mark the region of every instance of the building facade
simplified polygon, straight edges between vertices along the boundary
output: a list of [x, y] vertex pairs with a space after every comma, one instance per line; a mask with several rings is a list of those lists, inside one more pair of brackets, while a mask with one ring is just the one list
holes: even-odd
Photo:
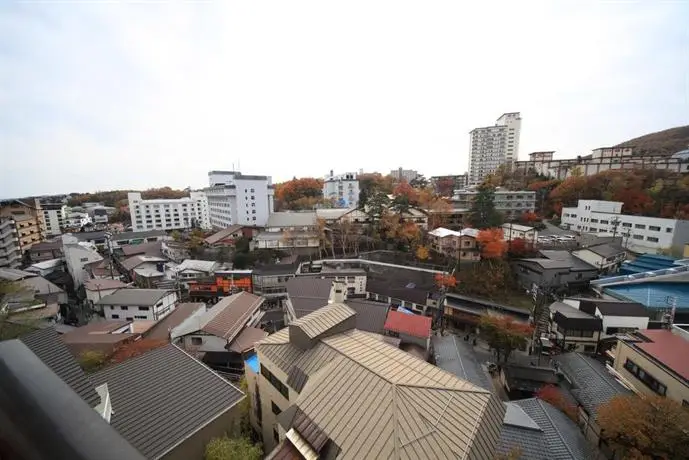
[[204, 192], [190, 192], [190, 197], [177, 199], [165, 199], [143, 200], [140, 192], [129, 192], [128, 199], [132, 222], [132, 231], [186, 229], [194, 227], [199, 227], [205, 229], [210, 229], [210, 219], [208, 198]]
[[42, 203], [44, 227], [44, 234], [47, 236], [56, 236], [62, 233], [61, 229], [66, 226], [65, 221], [67, 217], [67, 207], [62, 203]]
[[490, 174], [495, 172], [500, 165], [511, 165], [518, 159], [521, 122], [520, 112], [504, 113], [496, 122], [495, 126], [476, 128], [470, 132], [470, 155], [469, 172], [471, 184], [479, 184]]
[[[506, 219], [517, 218], [527, 212], [534, 212], [536, 204], [536, 192], [526, 190], [516, 191], [512, 191], [501, 188], [497, 188], [494, 193], [494, 199], [495, 209], [504, 214]], [[451, 201], [454, 209], [459, 210], [466, 210], [467, 213], [472, 205], [474, 198], [478, 195], [478, 191], [470, 189], [455, 190]]]
[[352, 172], [339, 175], [334, 175], [332, 169], [329, 175], [324, 179], [323, 190], [323, 196], [327, 199], [331, 199], [335, 201], [336, 206], [344, 208], [357, 208], [359, 200], [359, 182], [356, 173]]
[[97, 301], [96, 304], [103, 312], [106, 319], [111, 320], [124, 319], [128, 321], [144, 320], [157, 321], [168, 315], [174, 311], [178, 299], [176, 292], [158, 289], [146, 289], [125, 288], [119, 289]]
[[409, 170], [398, 167], [400, 168], [391, 170], [390, 175], [393, 178], [398, 181], [403, 181], [410, 182], [418, 177], [419, 175], [418, 171], [414, 170]]
[[4, 267], [15, 268], [19, 266], [21, 261], [21, 249], [19, 244], [19, 240], [15, 222], [13, 219], [0, 217], [0, 267]]
[[40, 202], [36, 199], [31, 203], [27, 201], [15, 200], [8, 200], [0, 203], [0, 218], [9, 218], [14, 222], [20, 247], [22, 252], [26, 251], [34, 244], [43, 240], [44, 236], [43, 230], [45, 226], [43, 219], [43, 214]]
[[209, 179], [209, 187], [203, 191], [207, 194], [210, 217], [210, 224], [212, 228], [225, 228], [235, 225], [264, 227], [270, 214], [274, 209], [274, 189], [271, 176], [244, 175], [236, 171], [212, 171], [208, 173]]
[[656, 253], [666, 250], [682, 252], [685, 244], [689, 243], [689, 221], [685, 220], [670, 219], [622, 214], [622, 202], [618, 202], [595, 200], [579, 200], [577, 207], [566, 207], [562, 209], [561, 224], [563, 228], [580, 232], [603, 233], [611, 233], [622, 236], [623, 247], [632, 251], [642, 253]]

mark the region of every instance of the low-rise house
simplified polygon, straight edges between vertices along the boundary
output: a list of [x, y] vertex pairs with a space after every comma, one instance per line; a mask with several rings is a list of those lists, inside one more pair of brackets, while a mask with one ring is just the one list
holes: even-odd
[[141, 336], [133, 331], [132, 322], [124, 320], [113, 320], [111, 321], [99, 321], [90, 323], [84, 326], [78, 327], [61, 335], [60, 338], [67, 346], [72, 354], [77, 358], [85, 352], [89, 351], [93, 351], [101, 353], [105, 356], [109, 356], [116, 348], [136, 340]]
[[65, 266], [65, 262], [63, 258], [57, 258], [35, 263], [24, 269], [29, 272], [32, 272], [44, 277], [56, 271], [64, 271]]
[[562, 302], [580, 310], [601, 319], [602, 321], [602, 337], [607, 337], [648, 328], [649, 320], [648, 313], [642, 304], [634, 302], [620, 301], [613, 299], [581, 298], [565, 298]]
[[170, 334], [172, 342], [180, 345], [183, 349], [200, 359], [215, 369], [234, 375], [242, 376], [243, 370], [242, 352], [252, 347], [255, 342], [265, 337], [268, 334], [257, 327], [260, 323], [263, 298], [246, 292], [242, 292], [225, 298], [208, 310], [192, 315], [171, 330]]
[[129, 321], [140, 320], [160, 320], [172, 312], [175, 308], [177, 301], [177, 296], [176, 292], [162, 289], [145, 289], [127, 288], [125, 289], [117, 289], [111, 294], [102, 298], [94, 304], [98, 307], [102, 308], [105, 318], [109, 320], [118, 319], [125, 319]]
[[434, 274], [430, 272], [422, 272], [390, 267], [376, 268], [376, 272], [370, 271], [367, 278], [367, 298], [375, 301], [384, 302], [397, 307], [405, 307], [417, 313], [430, 314], [431, 308], [435, 307], [434, 302], [435, 285]]
[[533, 227], [523, 225], [519, 224], [510, 223], [506, 223], [502, 225], [503, 235], [505, 241], [511, 241], [517, 239], [521, 239], [534, 244], [537, 242], [538, 236], [538, 231]]
[[181, 282], [185, 282], [190, 280], [194, 280], [210, 276], [212, 276], [220, 264], [215, 261], [188, 259], [178, 265], [168, 264], [168, 268], [166, 271], [166, 276], [168, 279], [177, 280]]
[[598, 270], [593, 266], [563, 250], [542, 250], [540, 258], [529, 258], [519, 259], [512, 263], [519, 284], [526, 289], [530, 289], [535, 285], [542, 289], [575, 291], [587, 287], [590, 281], [598, 277]]
[[66, 304], [68, 300], [67, 295], [64, 290], [59, 287], [45, 278], [34, 273], [17, 269], [5, 268], [0, 268], [0, 279], [18, 283], [19, 291], [15, 293], [17, 296], [39, 300], [49, 304]]
[[248, 238], [253, 237], [256, 232], [255, 228], [251, 227], [247, 227], [240, 225], [234, 225], [221, 230], [205, 238], [204, 241], [205, 245], [212, 247], [234, 247], [236, 240], [243, 237]]
[[95, 279], [87, 280], [84, 285], [87, 301], [89, 301], [91, 305], [95, 305], [100, 299], [113, 293], [119, 289], [128, 287], [127, 284], [119, 280], [105, 278], [107, 279]]
[[590, 444], [579, 430], [575, 422], [568, 418], [561, 410], [538, 398], [530, 398], [505, 403], [506, 409], [497, 452], [502, 455], [507, 457], [516, 451], [520, 453], [519, 458], [526, 460], [597, 460], [605, 458], [601, 453]]
[[689, 338], [689, 333], [676, 326], [672, 326], [671, 329], [642, 330], [619, 338], [614, 354], [614, 370], [640, 394], [665, 396], [689, 407]]
[[185, 460], [203, 457], [205, 445], [213, 438], [220, 437], [237, 426], [241, 417], [240, 403], [244, 397], [242, 392], [225, 379], [174, 345], [167, 345], [89, 375], [95, 385], [108, 385], [112, 408], [111, 425], [130, 443], [148, 459]]
[[175, 310], [164, 318], [154, 323], [147, 331], [142, 334], [144, 338], [156, 341], [163, 340], [172, 341], [171, 335], [173, 330], [189, 318], [193, 316], [201, 315], [206, 312], [206, 304], [198, 302], [183, 302], [177, 304]]
[[[570, 393], [576, 402], [578, 411], [578, 423], [586, 438], [594, 444], [599, 446], [601, 428], [596, 420], [599, 408], [616, 396], [627, 395], [631, 393], [626, 387], [607, 370], [604, 364], [590, 357], [577, 353], [564, 353], [553, 358], [554, 365], [564, 378], [560, 383], [560, 388]], [[601, 446], [605, 451], [605, 446]]]
[[431, 249], [436, 252], [462, 261], [469, 261], [473, 262], [480, 261], [481, 257], [479, 249], [475, 238], [478, 234], [478, 230], [469, 228], [458, 231], [451, 230], [440, 227], [429, 232], [428, 236]]
[[328, 279], [343, 284], [346, 290], [347, 296], [355, 296], [366, 297], [366, 291], [367, 273], [363, 268], [357, 267], [343, 266], [339, 264], [329, 262], [325, 260], [311, 262], [306, 262], [300, 266], [295, 275], [299, 277], [304, 276], [308, 277]]
[[62, 242], [58, 239], [50, 241], [42, 241], [31, 246], [28, 250], [29, 257], [32, 263], [36, 263], [48, 260], [58, 259], [64, 256], [63, 255]]
[[600, 273], [608, 274], [609, 273], [616, 273], [619, 269], [621, 265], [626, 259], [627, 255], [625, 250], [620, 246], [609, 244], [599, 244], [573, 251], [572, 254], [582, 260], [597, 268]]
[[550, 340], [556, 344], [560, 349], [567, 351], [578, 351], [588, 353], [596, 353], [603, 328], [602, 319], [562, 302], [554, 302], [549, 306], [550, 312]]
[[265, 227], [265, 231], [259, 233], [252, 239], [252, 249], [276, 249], [287, 250], [302, 254], [310, 254], [318, 251], [320, 244], [320, 235], [318, 229], [317, 217], [315, 212], [276, 212], [270, 214]]
[[430, 350], [431, 325], [432, 321], [431, 317], [422, 316], [411, 313], [406, 313], [396, 310], [392, 310], [388, 312], [384, 327], [386, 334], [395, 337], [400, 338], [402, 343], [414, 344], [420, 346], [427, 354]]
[[251, 397], [250, 421], [262, 438], [270, 459], [291, 453], [309, 458], [492, 458], [497, 445], [505, 408], [496, 396], [387, 344], [380, 335], [355, 329], [356, 313], [345, 305], [334, 303], [297, 320], [284, 329], [256, 344], [256, 355], [246, 360], [247, 387]]
[[162, 249], [163, 241], [158, 241], [156, 242], [152, 242], [128, 245], [122, 245], [119, 249], [122, 253], [125, 258], [131, 257], [137, 255], [142, 255], [158, 257], [163, 257]]
[[160, 257], [144, 255], [135, 255], [122, 260], [121, 267], [125, 272], [124, 274], [129, 275], [134, 281], [136, 278], [136, 269], [139, 269], [142, 273], [146, 270], [156, 270], [163, 274], [165, 271], [165, 264], [167, 263], [167, 259]]

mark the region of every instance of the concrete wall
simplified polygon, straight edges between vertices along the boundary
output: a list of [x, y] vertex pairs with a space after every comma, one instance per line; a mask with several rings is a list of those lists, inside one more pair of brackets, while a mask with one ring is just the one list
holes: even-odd
[[606, 332], [609, 327], [616, 328], [623, 328], [640, 330], [648, 328], [649, 318], [647, 317], [612, 316], [603, 316], [597, 308], [596, 311], [596, 316], [602, 318], [603, 324], [603, 336], [609, 335]]

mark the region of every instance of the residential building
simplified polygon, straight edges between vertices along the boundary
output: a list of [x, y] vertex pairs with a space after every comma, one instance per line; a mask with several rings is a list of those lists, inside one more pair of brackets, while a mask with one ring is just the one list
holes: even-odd
[[50, 260], [52, 260], [63, 257], [61, 238], [49, 241], [44, 241], [34, 244], [28, 250], [29, 258], [33, 264], [34, 263]]
[[668, 249], [681, 254], [685, 244], [689, 243], [689, 220], [670, 219], [622, 214], [623, 202], [618, 202], [595, 200], [579, 200], [577, 207], [562, 207], [561, 226], [566, 229], [584, 232], [597, 232], [617, 234], [623, 236], [623, 247], [634, 252], [643, 253], [656, 253]]
[[254, 343], [268, 335], [258, 327], [262, 315], [261, 306], [263, 302], [263, 298], [246, 292], [242, 292], [225, 298], [206, 311], [202, 311], [190, 316], [170, 331], [170, 337], [173, 342], [214, 369], [240, 378], [243, 373], [242, 353], [253, 347]]
[[[434, 188], [436, 193], [442, 194], [444, 196], [442, 187], [439, 186], [444, 182], [448, 183], [447, 189], [452, 190], [464, 189], [469, 185], [468, 180], [468, 172], [463, 174], [455, 175], [433, 176], [429, 179]], [[451, 187], [449, 186], [451, 183]]]
[[[339, 300], [344, 300], [344, 296], [342, 290], [342, 286], [335, 286], [335, 283], [330, 279], [295, 277], [287, 280], [286, 284], [287, 296], [284, 307], [287, 323], [313, 312], [335, 300], [337, 294], [339, 294]], [[336, 290], [342, 291], [336, 294]]]
[[83, 284], [86, 294], [87, 301], [93, 306], [104, 297], [105, 297], [115, 292], [116, 290], [128, 287], [127, 284], [117, 279], [106, 279], [94, 279], [86, 280]]
[[206, 443], [216, 437], [221, 437], [238, 424], [241, 416], [240, 402], [245, 398], [241, 391], [225, 379], [174, 345], [167, 345], [91, 374], [89, 379], [97, 385], [107, 384], [112, 402], [112, 412], [111, 425], [149, 460], [182, 460], [203, 458]]
[[500, 366], [499, 381], [507, 395], [511, 400], [534, 397], [538, 391], [545, 386], [550, 385], [556, 385], [558, 382], [558, 378], [553, 368], [549, 367], [536, 366], [533, 364], [526, 366], [510, 363]]
[[274, 211], [274, 188], [271, 176], [244, 175], [237, 171], [210, 171], [208, 175], [209, 179], [209, 188], [203, 189], [207, 196], [210, 213], [210, 223], [213, 228], [221, 229], [230, 227], [234, 225], [240, 225], [261, 227], [265, 226], [269, 216]]
[[359, 199], [359, 183], [356, 172], [346, 173], [339, 175], [334, 175], [332, 169], [329, 175], [325, 177], [323, 188], [323, 197], [327, 199], [332, 199], [338, 207], [354, 209], [358, 207]]
[[166, 275], [167, 279], [176, 280], [185, 283], [189, 281], [196, 280], [214, 275], [216, 269], [221, 268], [221, 264], [215, 261], [204, 260], [186, 259], [180, 265], [167, 264]]
[[435, 302], [434, 295], [437, 289], [434, 277], [435, 273], [441, 273], [430, 270], [422, 271], [407, 269], [406, 267], [381, 264], [375, 266], [368, 272], [366, 286], [368, 299], [389, 304], [395, 307], [405, 307], [416, 313], [427, 315], [431, 314], [430, 308], [437, 308]]
[[301, 264], [296, 272], [296, 277], [302, 277], [321, 278], [330, 280], [341, 283], [344, 287], [348, 297], [354, 296], [365, 297], [366, 293], [367, 272], [362, 268], [358, 267], [346, 267], [341, 264], [333, 263], [326, 260], [319, 260]]
[[511, 241], [517, 239], [525, 240], [528, 243], [536, 244], [538, 236], [538, 231], [533, 227], [518, 224], [510, 223], [506, 223], [502, 225], [503, 235], [504, 241]]
[[428, 235], [431, 249], [436, 252], [457, 259], [461, 262], [466, 261], [475, 262], [481, 260], [481, 255], [476, 241], [476, 237], [479, 232], [475, 229], [464, 229], [460, 231], [451, 230], [440, 227], [429, 232]]
[[252, 244], [252, 249], [278, 249], [287, 250], [301, 254], [310, 254], [318, 251], [320, 247], [320, 236], [318, 230], [317, 218], [315, 212], [277, 212], [271, 213], [265, 224], [265, 230], [254, 237]]
[[75, 289], [79, 289], [90, 276], [86, 271], [86, 267], [90, 264], [101, 261], [104, 259], [90, 244], [81, 242], [71, 234], [65, 234], [61, 236], [62, 242], [62, 248], [68, 273], [69, 273], [73, 280]]
[[187, 229], [196, 227], [204, 229], [211, 229], [210, 221], [209, 202], [205, 192], [190, 192], [189, 197], [174, 199], [152, 199], [148, 200], [142, 199], [141, 192], [128, 192], [128, 202], [131, 215], [133, 231]]
[[256, 267], [252, 270], [252, 277], [253, 293], [262, 296], [266, 299], [266, 303], [279, 308], [287, 297], [287, 284], [288, 280], [295, 277], [295, 273], [298, 268], [298, 264], [274, 264]]
[[506, 113], [499, 117], [494, 126], [476, 128], [470, 132], [469, 180], [471, 184], [480, 184], [489, 175], [495, 172], [500, 166], [505, 165], [511, 167], [514, 162], [518, 160], [521, 123], [521, 117], [519, 112]]
[[199, 302], [182, 302], [177, 304], [174, 311], [157, 322], [143, 334], [143, 337], [150, 340], [161, 341], [165, 340], [171, 343], [172, 339], [171, 336], [172, 330], [193, 316], [202, 315], [206, 312], [206, 304]]
[[576, 353], [564, 353], [553, 357], [552, 362], [563, 378], [560, 384], [560, 389], [573, 397], [577, 407], [577, 421], [586, 438], [595, 445], [599, 445], [606, 455], [612, 450], [600, 439], [600, 427], [597, 421], [598, 409], [616, 396], [630, 395], [631, 391], [606, 369], [605, 365], [591, 357]]
[[579, 310], [602, 320], [602, 332], [601, 337], [608, 337], [632, 332], [643, 329], [647, 329], [649, 321], [648, 313], [643, 305], [635, 302], [622, 301], [611, 299], [585, 298], [566, 298], [561, 301]]
[[43, 229], [45, 226], [43, 219], [43, 214], [40, 201], [36, 200], [32, 203], [19, 200], [6, 200], [0, 202], [0, 218], [10, 219], [14, 222], [21, 251], [23, 252], [27, 250], [33, 245], [43, 240]]
[[[522, 214], [535, 211], [536, 196], [536, 192], [527, 190], [517, 191], [511, 191], [498, 187], [494, 193], [494, 199], [495, 209], [504, 214], [506, 219], [519, 218]], [[454, 210], [463, 210], [464, 213], [468, 213], [471, 208], [473, 201], [479, 192], [475, 189], [464, 189], [455, 191], [451, 200]]]
[[[58, 258], [54, 259], [46, 260], [45, 261], [36, 263], [31, 265], [24, 270], [35, 273], [41, 276], [45, 277], [50, 274], [56, 272], [56, 271], [61, 273], [64, 272], [65, 265], [64, 258]], [[66, 276], [69, 278], [69, 275]]]
[[43, 202], [41, 205], [43, 212], [43, 221], [45, 225], [44, 231], [45, 237], [54, 236], [59, 236], [62, 232], [62, 228], [66, 227], [67, 213], [67, 208], [65, 204], [61, 203], [53, 203]]
[[665, 396], [689, 407], [689, 361], [687, 357], [689, 353], [689, 333], [675, 325], [668, 328], [642, 330], [619, 337], [614, 354], [614, 370], [640, 394]]
[[529, 398], [516, 401], [505, 402], [506, 410], [497, 451], [501, 455], [508, 456], [517, 451], [521, 453], [519, 458], [533, 460], [597, 460], [605, 458], [594, 446], [589, 443], [580, 431], [576, 423], [567, 417], [563, 411], [539, 398]]
[[35, 273], [11, 268], [0, 268], [0, 279], [4, 279], [18, 284], [20, 289], [18, 292], [8, 294], [10, 298], [16, 296], [34, 298], [50, 304], [67, 304], [68, 299], [66, 292], [62, 289], [43, 277]]
[[78, 232], [72, 235], [81, 242], [93, 244], [99, 249], [104, 249], [109, 250], [110, 246], [114, 250], [118, 250], [121, 246], [164, 241], [171, 239], [164, 230], [149, 230], [147, 231], [113, 233], [106, 231]]
[[553, 303], [549, 306], [550, 314], [550, 340], [556, 344], [561, 350], [568, 351], [578, 351], [588, 353], [595, 353], [598, 349], [598, 344], [601, 338], [601, 333], [603, 330], [602, 319], [565, 303], [557, 301]]
[[84, 352], [98, 352], [108, 357], [118, 348], [139, 339], [140, 334], [134, 332], [131, 321], [119, 320], [107, 321], [95, 321], [84, 326], [75, 328], [67, 333], [61, 334], [61, 339], [67, 346], [74, 357], [79, 358]]
[[19, 243], [18, 232], [16, 228], [16, 224], [14, 220], [9, 218], [0, 217], [0, 267], [18, 267], [21, 263], [21, 247]]
[[[262, 436], [265, 451], [272, 451], [270, 458], [296, 451], [308, 458], [468, 458], [492, 458], [499, 436], [505, 409], [496, 396], [387, 344], [380, 335], [356, 330], [356, 312], [344, 304], [333, 303], [293, 322], [289, 326], [256, 344], [256, 355], [246, 360], [247, 387], [251, 397], [250, 422]], [[408, 433], [424, 433], [422, 437], [409, 437]], [[429, 429], [425, 420], [433, 420], [433, 429]], [[432, 407], [443, 407], [441, 411], [430, 412]], [[343, 382], [347, 382], [344, 398]]]
[[118, 248], [121, 252], [124, 257], [128, 258], [137, 255], [143, 255], [157, 257], [163, 257], [163, 241], [159, 241], [157, 242], [144, 243], [127, 245], [122, 245]]
[[149, 287], [152, 282], [162, 281], [165, 277], [165, 266], [167, 259], [160, 257], [141, 255], [136, 255], [123, 260], [120, 264], [115, 263], [126, 280], [135, 282], [137, 286], [144, 287]]
[[88, 209], [88, 213], [91, 217], [94, 224], [107, 224], [109, 220], [109, 213], [114, 212], [114, 208], [103, 206], [94, 206], [89, 208]]
[[391, 170], [389, 175], [397, 181], [403, 181], [410, 182], [418, 177], [419, 175], [418, 171], [414, 170], [407, 169], [399, 168]]
[[612, 244], [605, 243], [590, 246], [580, 249], [572, 251], [572, 255], [584, 261], [597, 268], [600, 274], [616, 273], [619, 269], [621, 265], [626, 259], [627, 253], [622, 247]]
[[572, 255], [569, 251], [559, 250], [541, 250], [539, 254], [543, 257], [517, 259], [512, 263], [519, 284], [526, 289], [530, 289], [535, 285], [542, 289], [557, 290], [563, 289], [571, 291], [587, 287], [590, 281], [599, 277], [597, 268]]
[[144, 320], [160, 320], [169, 314], [174, 310], [178, 299], [175, 292], [162, 289], [148, 289], [122, 288], [114, 291], [113, 293], [101, 298], [95, 305], [102, 309], [106, 319], [110, 320], [119, 319], [126, 319], [127, 321]]
[[643, 154], [634, 154], [634, 147], [605, 147], [592, 150], [591, 154], [568, 159], [553, 159], [553, 152], [536, 152], [529, 154], [529, 161], [517, 161], [515, 167], [522, 171], [533, 171], [539, 174], [553, 178], [562, 180], [574, 174], [588, 176], [611, 170], [650, 169], [658, 169], [676, 172], [689, 172], [689, 167], [686, 163], [686, 159], [674, 155], [672, 156]]

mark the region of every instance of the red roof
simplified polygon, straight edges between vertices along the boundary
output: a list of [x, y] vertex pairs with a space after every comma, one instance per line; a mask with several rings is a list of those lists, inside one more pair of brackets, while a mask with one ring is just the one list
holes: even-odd
[[386, 330], [421, 338], [429, 338], [431, 334], [431, 318], [429, 317], [412, 314], [407, 314], [392, 310], [388, 313], [384, 328]]
[[685, 379], [689, 380], [689, 353], [689, 340], [666, 329], [658, 329], [654, 330], [643, 330], [638, 332], [648, 339], [652, 342], [640, 342], [633, 344], [647, 354], [654, 358], [665, 366]]

